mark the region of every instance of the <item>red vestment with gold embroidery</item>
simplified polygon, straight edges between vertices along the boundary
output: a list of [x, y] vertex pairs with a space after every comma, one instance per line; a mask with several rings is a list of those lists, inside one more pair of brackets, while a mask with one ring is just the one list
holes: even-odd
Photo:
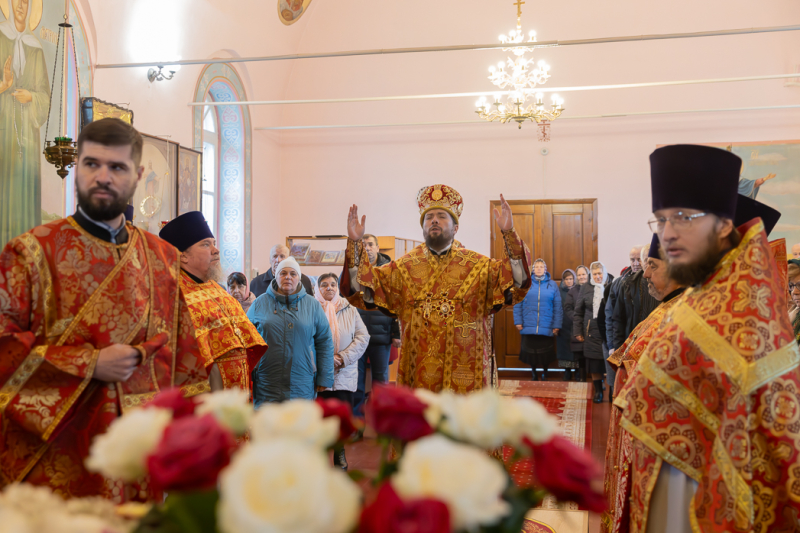
[[191, 279], [186, 272], [182, 272], [180, 285], [191, 314], [199, 347], [206, 366], [216, 363], [220, 371], [224, 388], [239, 388], [245, 391], [251, 391], [250, 375], [267, 349], [267, 345], [244, 312], [240, 303], [214, 281], [199, 283]]
[[[88, 471], [84, 465], [93, 437], [103, 433], [124, 410], [144, 404], [162, 389], [175, 386], [183, 388], [187, 396], [210, 390], [186, 303], [180, 292], [178, 251], [154, 235], [127, 225], [128, 242], [118, 246], [89, 235], [71, 217], [37, 227], [9, 242], [0, 255], [0, 487], [19, 481], [48, 486], [64, 497], [101, 496], [118, 502], [156, 498], [146, 481], [127, 485]], [[130, 379], [122, 383], [105, 383], [92, 378], [100, 349], [116, 343], [137, 346], [164, 332], [169, 336], [167, 344], [143, 360]]]
[[700, 286], [689, 289], [669, 311], [614, 403], [622, 409], [621, 424], [632, 440], [629, 530], [634, 533], [646, 532], [651, 495], [664, 461], [698, 483], [692, 505], [686, 510], [693, 532], [774, 532], [797, 531], [800, 496], [800, 352], [794, 340], [786, 309], [786, 293], [759, 218], [740, 227], [741, 243], [723, 257], [712, 276]]
[[[504, 233], [506, 257], [502, 259], [491, 259], [464, 248], [455, 240], [448, 252], [440, 256], [431, 253], [426, 245], [420, 245], [401, 258], [381, 266], [370, 266], [366, 250], [349, 240], [342, 288], [345, 293], [349, 290], [348, 267], [355, 264], [356, 248], [361, 248], [357, 283], [372, 290], [375, 305], [398, 317], [401, 324], [402, 345], [399, 363], [397, 383], [413, 388], [423, 388], [437, 392], [444, 390], [466, 393], [497, 385], [497, 370], [492, 351], [489, 317], [504, 306], [513, 305], [523, 300], [530, 285], [530, 253], [515, 231]], [[528, 277], [521, 288], [515, 288], [509, 258], [519, 260]], [[349, 299], [354, 305], [365, 308], [360, 293]]]

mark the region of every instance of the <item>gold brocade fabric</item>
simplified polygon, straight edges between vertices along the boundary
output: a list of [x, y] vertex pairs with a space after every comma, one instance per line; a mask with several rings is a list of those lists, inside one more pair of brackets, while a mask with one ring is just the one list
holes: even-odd
[[[200, 356], [187, 306], [179, 291], [179, 264], [177, 250], [159, 238], [128, 225], [129, 242], [117, 246], [89, 235], [71, 217], [41, 226], [12, 240], [0, 254], [0, 488], [17, 481], [49, 486], [62, 497], [101, 496], [118, 502], [159, 498], [145, 480], [127, 485], [87, 471], [84, 465], [93, 437], [104, 432], [125, 408], [139, 406], [165, 388], [179, 386], [188, 394], [202, 391], [208, 377]], [[143, 360], [129, 379], [121, 383], [107, 383], [92, 379], [100, 350], [115, 343], [137, 346], [164, 332], [170, 337], [166, 344]]]
[[[617, 407], [612, 406], [606, 450], [604, 477], [604, 490], [608, 500], [608, 508], [601, 517], [601, 533], [627, 533], [627, 521], [629, 509], [630, 483], [630, 462], [632, 449], [630, 435], [621, 429], [620, 422], [622, 410]], [[642, 354], [648, 346], [653, 336], [659, 328], [666, 313], [680, 300], [680, 295], [659, 305], [647, 318], [638, 325], [624, 343], [607, 361], [617, 367], [614, 390], [619, 392], [623, 390], [628, 377], [633, 371]]]
[[196, 333], [197, 342], [206, 366], [216, 362], [221, 374], [224, 388], [237, 387], [246, 391], [250, 390], [250, 373], [268, 347], [243, 310], [241, 304], [214, 281], [198, 283], [191, 279], [185, 272], [181, 272], [181, 289], [189, 308]]
[[794, 340], [786, 309], [786, 294], [759, 218], [739, 228], [743, 241], [720, 261], [714, 274], [703, 285], [688, 290], [666, 314], [661, 324], [614, 403], [622, 409], [620, 423], [631, 439], [631, 458], [629, 530], [634, 533], [646, 532], [652, 490], [664, 461], [699, 483], [691, 508], [686, 511], [694, 532], [776, 532], [797, 531], [800, 497], [800, 352]]
[[[373, 291], [374, 303], [400, 319], [402, 331], [402, 345], [398, 371], [398, 384], [435, 391], [452, 390], [458, 393], [467, 393], [496, 383], [496, 372], [490, 339], [489, 316], [506, 305], [513, 305], [523, 300], [530, 284], [530, 275], [522, 288], [515, 288], [509, 259], [494, 260], [464, 248], [455, 241], [450, 250], [442, 256], [433, 255], [425, 245], [420, 245], [400, 259], [379, 267], [370, 267], [365, 250], [361, 251], [357, 282]], [[521, 260], [526, 273], [530, 272], [530, 252], [515, 232], [505, 234], [507, 257]], [[348, 261], [355, 257], [355, 244], [349, 241]], [[350, 299], [353, 305], [364, 306], [359, 294]]]

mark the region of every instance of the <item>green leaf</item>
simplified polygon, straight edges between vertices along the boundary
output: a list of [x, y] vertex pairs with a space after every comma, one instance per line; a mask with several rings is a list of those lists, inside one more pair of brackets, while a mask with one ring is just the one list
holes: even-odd
[[355, 482], [357, 482], [367, 478], [367, 475], [363, 472], [359, 470], [348, 470], [347, 475]]
[[216, 512], [219, 495], [217, 489], [207, 491], [179, 492], [169, 494], [164, 505], [164, 515], [168, 522], [177, 525], [181, 533], [217, 533]]

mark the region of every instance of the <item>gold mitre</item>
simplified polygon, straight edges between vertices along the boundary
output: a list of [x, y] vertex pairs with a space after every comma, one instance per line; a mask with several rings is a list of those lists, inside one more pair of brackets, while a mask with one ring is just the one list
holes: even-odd
[[460, 216], [463, 210], [463, 200], [461, 195], [454, 189], [446, 185], [440, 184], [424, 187], [418, 193], [417, 200], [420, 212], [420, 224], [423, 224], [424, 217], [427, 212], [433, 209], [441, 209], [446, 211], [455, 219], [455, 223], [458, 224]]

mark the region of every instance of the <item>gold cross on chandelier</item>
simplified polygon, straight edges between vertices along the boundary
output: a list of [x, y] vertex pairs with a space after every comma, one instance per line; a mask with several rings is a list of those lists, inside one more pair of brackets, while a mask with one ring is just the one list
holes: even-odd
[[521, 20], [522, 9], [522, 5], [526, 4], [524, 3], [527, 3], [522, 0], [517, 0], [517, 2], [513, 4], [513, 5], [517, 6], [518, 10], [518, 23], [520, 18]]

